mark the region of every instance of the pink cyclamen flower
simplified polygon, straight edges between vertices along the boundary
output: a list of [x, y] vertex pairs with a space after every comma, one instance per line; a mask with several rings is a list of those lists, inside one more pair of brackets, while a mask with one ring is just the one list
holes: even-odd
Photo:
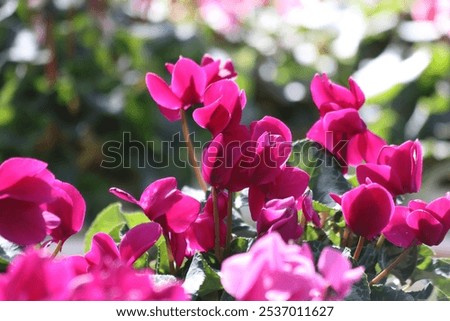
[[54, 242], [58, 242], [59, 241], [64, 242], [72, 235], [79, 232], [83, 226], [86, 209], [86, 204], [80, 192], [73, 186], [71, 184], [55, 180], [53, 186], [56, 197], [53, 201], [46, 204], [45, 208], [46, 212], [54, 215], [59, 219], [60, 223], [55, 227], [50, 229], [49, 234]]
[[223, 62], [219, 59], [215, 59], [211, 56], [209, 54], [205, 54], [202, 58], [201, 65], [207, 76], [207, 84], [211, 84], [214, 82], [224, 79], [232, 79], [236, 78], [237, 74], [235, 70], [234, 66], [230, 58]]
[[238, 300], [270, 300], [283, 301], [294, 300], [298, 301], [311, 300], [334, 300], [344, 298], [349, 292], [353, 284], [359, 280], [363, 273], [363, 267], [352, 269], [350, 262], [340, 253], [336, 250], [329, 248], [324, 249], [319, 259], [317, 272], [312, 253], [308, 245], [286, 244], [278, 233], [270, 233], [258, 240], [247, 253], [237, 254], [228, 258], [223, 262], [221, 270], [221, 281], [226, 291]]
[[350, 89], [345, 88], [330, 81], [326, 74], [320, 75], [316, 74], [311, 83], [311, 91], [314, 102], [318, 108], [320, 113], [320, 118], [311, 128], [307, 133], [307, 137], [312, 140], [319, 143], [335, 156], [345, 171], [348, 165], [357, 165], [363, 161], [370, 162], [375, 162], [377, 156], [380, 150], [386, 143], [385, 141], [368, 130], [366, 125], [359, 115], [358, 111], [364, 103], [365, 99], [364, 94], [356, 83], [350, 77], [349, 82]]
[[238, 178], [233, 181], [233, 172], [239, 167], [238, 163], [243, 156], [243, 148], [249, 144], [250, 140], [250, 133], [247, 127], [243, 125], [235, 126], [232, 131], [221, 133], [214, 137], [207, 145], [203, 151], [201, 169], [202, 175], [206, 182], [212, 186], [221, 189], [227, 189], [233, 191], [238, 191], [248, 186], [248, 180]]
[[73, 270], [64, 262], [54, 260], [42, 250], [35, 250], [31, 248], [20, 255], [16, 257], [8, 267], [5, 274], [0, 274], [0, 301], [21, 301], [68, 300], [72, 293], [68, 285], [75, 276]]
[[309, 176], [306, 172], [296, 167], [284, 166], [279, 172], [278, 176], [269, 183], [250, 186], [248, 193], [249, 200], [249, 207], [253, 220], [257, 221], [260, 213], [266, 202], [273, 199], [282, 199], [293, 196], [296, 201], [302, 198], [302, 196], [308, 186]]
[[139, 201], [135, 199], [132, 195], [118, 188], [111, 188], [110, 192], [116, 196], [124, 200], [137, 205], [141, 208], [149, 219], [160, 224], [163, 229], [164, 233], [172, 232], [177, 233], [183, 232], [194, 222], [198, 215], [200, 208], [200, 203], [195, 199], [183, 193], [177, 189], [177, 183], [175, 177], [169, 177], [157, 180], [147, 187], [142, 194]]
[[[185, 235], [187, 241], [186, 256], [190, 257], [194, 255], [196, 251], [202, 252], [206, 252], [213, 249], [215, 244], [215, 232], [213, 210], [213, 200], [211, 194], [207, 200], [203, 209], [195, 221], [186, 232]], [[224, 220], [228, 212], [228, 194], [222, 191], [218, 193], [218, 206], [219, 222], [220, 244], [225, 246], [226, 234], [226, 225]]]
[[421, 184], [423, 161], [421, 142], [417, 141], [408, 141], [398, 146], [394, 145], [384, 146], [379, 153], [376, 164], [363, 164], [358, 166], [356, 170], [357, 177], [359, 182], [363, 182], [368, 178], [372, 181], [378, 183], [386, 188], [394, 196], [410, 193], [419, 192]]
[[219, 80], [208, 87], [204, 95], [204, 107], [198, 108], [193, 112], [193, 118], [200, 127], [208, 129], [214, 137], [226, 131], [232, 131], [239, 125], [241, 120], [242, 110], [245, 106], [246, 100], [245, 92], [239, 88], [235, 82], [231, 80]]
[[383, 235], [392, 243], [398, 246], [406, 248], [415, 244], [422, 243], [431, 246], [440, 244], [444, 239], [450, 228], [450, 192], [444, 197], [438, 198], [429, 203], [419, 200], [410, 201], [408, 207], [404, 206], [397, 206], [393, 215], [389, 223], [383, 231]]
[[53, 228], [59, 224], [59, 220], [53, 215], [45, 211], [46, 203], [51, 202], [55, 199], [55, 195], [53, 187], [55, 180], [54, 176], [47, 168], [47, 164], [41, 161], [30, 158], [11, 158], [0, 164], [0, 235], [10, 241], [20, 245], [29, 245], [38, 243], [44, 240], [47, 234], [47, 229]]
[[152, 222], [140, 224], [129, 230], [125, 235], [118, 246], [116, 244], [110, 235], [103, 233], [98, 233], [93, 236], [91, 250], [84, 256], [90, 266], [102, 266], [107, 260], [120, 260], [125, 264], [130, 266], [141, 256], [155, 244], [161, 235], [161, 228], [159, 224]]
[[237, 166], [234, 167], [231, 179], [236, 185], [247, 187], [253, 184], [266, 184], [270, 182], [278, 176], [282, 168], [286, 163], [292, 150], [292, 135], [290, 130], [283, 122], [276, 118], [269, 116], [265, 116], [261, 120], [250, 123], [250, 140], [243, 145], [241, 151], [242, 156], [239, 161]]
[[321, 116], [325, 116], [325, 114], [332, 111], [336, 111], [349, 108], [357, 110], [364, 104], [365, 100], [364, 94], [360, 88], [352, 78], [349, 78], [349, 89], [334, 83], [330, 80], [326, 74], [316, 74], [311, 83], [311, 91], [313, 100], [320, 112]]
[[267, 202], [260, 212], [256, 225], [258, 234], [259, 236], [269, 233], [278, 232], [281, 237], [287, 242], [290, 240], [297, 240], [302, 235], [303, 231], [302, 227], [299, 225], [297, 213], [297, 207], [295, 199], [292, 196], [284, 199], [273, 199]]
[[170, 86], [158, 75], [150, 72], [146, 74], [146, 84], [150, 94], [158, 106], [162, 114], [170, 121], [175, 121], [181, 119], [181, 110], [186, 110], [194, 104], [203, 102], [203, 96], [206, 86], [207, 77], [205, 72], [202, 67], [192, 60], [187, 58], [182, 57], [169, 69], [173, 72]]
[[327, 300], [342, 300], [350, 293], [352, 285], [356, 282], [359, 281], [364, 271], [364, 267], [360, 266], [354, 269], [353, 269], [350, 261], [339, 251], [330, 247], [327, 247], [322, 251], [317, 264], [318, 269], [323, 277], [326, 281], [329, 287], [333, 289], [333, 291], [327, 291], [328, 295], [326, 297]]
[[341, 199], [335, 195], [331, 195], [333, 199], [341, 205], [344, 218], [347, 225], [353, 232], [368, 239], [372, 239], [378, 235], [386, 227], [390, 220], [394, 210], [394, 203], [392, 197], [384, 187], [376, 183], [363, 184], [345, 193]]

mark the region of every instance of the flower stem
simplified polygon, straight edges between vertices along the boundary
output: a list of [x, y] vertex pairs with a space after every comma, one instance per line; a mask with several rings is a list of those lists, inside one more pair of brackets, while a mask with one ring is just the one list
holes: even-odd
[[56, 257], [61, 250], [62, 248], [63, 242], [60, 240], [57, 244], [57, 245], [54, 250], [52, 254], [52, 257]]
[[228, 192], [228, 197], [227, 216], [227, 226], [226, 245], [226, 251], [228, 251], [230, 250], [230, 246], [232, 234], [232, 215], [233, 195], [234, 197], [233, 192], [229, 191]]
[[380, 235], [380, 236], [377, 241], [376, 246], [377, 249], [380, 249], [382, 246], [385, 240], [385, 239], [384, 235]]
[[189, 129], [186, 116], [186, 112], [183, 110], [181, 110], [182, 130], [182, 131], [186, 145], [188, 149], [188, 151], [189, 161], [192, 167], [197, 180], [200, 187], [205, 193], [208, 189], [207, 185], [202, 176], [198, 162], [196, 158], [194, 148], [191, 140], [190, 137]]
[[358, 260], [362, 251], [364, 245], [365, 239], [363, 236], [360, 236], [358, 240], [357, 246], [355, 252], [353, 256], [353, 258], [356, 262]]
[[212, 187], [213, 212], [214, 225], [215, 237], [215, 255], [219, 262], [223, 261], [222, 260], [221, 256], [220, 241], [220, 223], [219, 218], [218, 199], [218, 195], [216, 187]]
[[348, 243], [348, 240], [350, 236], [351, 231], [350, 233], [350, 231], [346, 226], [344, 229], [343, 236], [341, 242], [341, 247], [346, 247]]
[[400, 254], [395, 260], [382, 271], [369, 282], [369, 286], [376, 284], [382, 280], [385, 277], [402, 261], [410, 251], [413, 247], [414, 246], [411, 246]]
[[166, 246], [168, 257], [168, 259], [169, 271], [171, 275], [175, 275], [175, 265], [173, 253], [168, 235], [164, 234], [165, 242], [166, 242]]

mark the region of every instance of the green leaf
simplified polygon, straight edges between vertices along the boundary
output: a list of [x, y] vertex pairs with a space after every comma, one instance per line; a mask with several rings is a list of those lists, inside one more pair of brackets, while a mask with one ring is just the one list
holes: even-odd
[[[408, 278], [412, 275], [416, 267], [418, 255], [417, 247], [413, 247], [406, 256], [391, 272], [394, 275], [399, 278], [402, 283], [405, 283]], [[380, 259], [379, 263], [381, 268], [384, 269], [396, 259], [406, 249], [398, 247], [393, 245], [388, 242], [385, 242], [381, 250]]]
[[365, 267], [365, 272], [371, 280], [377, 274], [376, 267], [377, 264], [379, 260], [380, 251], [376, 249], [375, 245], [371, 243], [369, 243], [369, 244], [365, 246], [362, 252], [362, 254], [358, 261], [358, 265], [361, 265]]
[[133, 212], [127, 213], [129, 212], [123, 212], [123, 216], [129, 229], [130, 229], [140, 224], [150, 222], [149, 218], [141, 211], [136, 211], [138, 212]]
[[109, 234], [116, 240], [114, 241], [119, 241], [120, 231], [126, 223], [124, 216], [121, 211], [121, 207], [120, 203], [113, 203], [101, 211], [96, 217], [87, 231], [85, 237], [84, 244], [84, 248], [85, 252], [90, 251], [93, 236], [97, 233], [102, 232]]
[[238, 238], [233, 239], [230, 244], [230, 251], [228, 256], [230, 256], [236, 254], [247, 252], [252, 244], [255, 240], [255, 238], [236, 237]]
[[317, 212], [323, 212], [327, 213], [331, 215], [333, 215], [338, 211], [333, 207], [331, 207], [325, 204], [323, 204], [317, 201], [313, 200], [312, 205], [313, 203], [313, 209]]
[[371, 291], [368, 283], [368, 279], [366, 274], [363, 274], [362, 278], [358, 282], [353, 285], [350, 293], [345, 299], [345, 301], [370, 301], [370, 297]]
[[158, 274], [169, 274], [170, 272], [169, 262], [168, 257], [168, 253], [166, 243], [164, 236], [161, 236], [157, 242], [156, 241], [155, 247], [157, 248], [157, 252], [155, 262], [155, 264], [153, 268]]
[[256, 237], [256, 232], [255, 228], [244, 222], [240, 213], [234, 209], [233, 208], [232, 215], [232, 233], [240, 237], [247, 237], [251, 238]]
[[[416, 290], [417, 289], [405, 291], [415, 299], [413, 300], [425, 300], [429, 299], [432, 293], [433, 293], [434, 287], [432, 283], [428, 281], [428, 282], [424, 283], [426, 284], [420, 288], [422, 289]], [[417, 282], [410, 287], [415, 288], [417, 284], [421, 282], [420, 280], [419, 282]]]
[[371, 300], [374, 301], [414, 301], [414, 297], [411, 295], [401, 290], [393, 288], [389, 286], [385, 285], [375, 285], [371, 287]]
[[220, 281], [220, 277], [217, 270], [213, 269], [201, 253], [196, 253], [193, 258], [185, 279], [184, 285], [183, 285], [187, 292], [191, 294], [195, 298], [201, 298], [205, 296], [219, 291], [223, 289], [222, 285]]
[[423, 269], [416, 269], [414, 273], [411, 277], [412, 281], [421, 280], [428, 280], [432, 282], [435, 288], [434, 292], [432, 296], [435, 300], [450, 300], [450, 258], [432, 258], [430, 263], [426, 267], [422, 266]]

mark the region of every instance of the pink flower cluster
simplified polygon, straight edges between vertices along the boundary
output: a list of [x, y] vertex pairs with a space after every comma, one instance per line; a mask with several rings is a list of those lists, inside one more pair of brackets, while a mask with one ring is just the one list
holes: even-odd
[[160, 228], [157, 223], [145, 223], [137, 226], [129, 231], [122, 240], [118, 249], [110, 236], [103, 233], [96, 234], [93, 239], [92, 248], [85, 256], [71, 256], [56, 260], [41, 250], [28, 249], [25, 253], [18, 256], [8, 268], [7, 273], [0, 275], [0, 300], [21, 300], [32, 301], [55, 300], [87, 300], [91, 301], [130, 300], [187, 300], [188, 296], [178, 282], [173, 282], [163, 285], [156, 284], [153, 279], [153, 272], [149, 270], [134, 270], [131, 264], [154, 244], [161, 234]]
[[16, 244], [25, 246], [40, 243], [49, 235], [52, 241], [64, 243], [70, 236], [78, 232], [82, 227], [84, 221], [86, 206], [83, 198], [76, 188], [70, 184], [56, 179], [52, 173], [47, 169], [47, 163], [31, 158], [11, 158], [0, 164], [0, 236]]
[[448, 221], [449, 217], [450, 200], [448, 196], [439, 198], [427, 205], [424, 201], [418, 200], [411, 202], [408, 207], [396, 206], [394, 201], [396, 197], [404, 194], [418, 192], [421, 186], [423, 162], [422, 148], [419, 141], [407, 141], [400, 145], [388, 145], [380, 138], [369, 131], [357, 112], [365, 100], [364, 95], [356, 83], [350, 77], [348, 89], [331, 82], [326, 75], [316, 75], [311, 84], [312, 97], [320, 112], [320, 118], [307, 133], [307, 137], [321, 144], [337, 158], [345, 171], [347, 164], [356, 165], [356, 175], [360, 186], [354, 188], [343, 195], [331, 195], [334, 200], [341, 205], [346, 224], [353, 232], [368, 239], [372, 239], [382, 234], [395, 245], [406, 247], [416, 244], [436, 245], [441, 242], [450, 228]]
[[252, 246], [249, 252], [232, 256], [223, 262], [221, 272], [221, 279], [225, 290], [234, 297], [239, 300], [268, 301], [341, 300], [348, 295], [353, 284], [360, 279], [364, 271], [363, 267], [352, 268], [350, 261], [337, 250], [330, 247], [324, 249], [321, 254], [316, 266], [311, 250], [307, 244], [301, 246], [294, 244], [286, 244], [277, 233], [272, 233], [261, 238]]
[[[291, 167], [286, 164], [292, 150], [292, 135], [290, 129], [278, 119], [268, 116], [253, 122], [248, 126], [241, 124], [242, 111], [245, 107], [246, 101], [245, 92], [239, 88], [234, 79], [236, 75], [232, 61], [222, 62], [205, 55], [200, 65], [191, 60], [181, 57], [174, 65], [167, 64], [172, 77], [170, 87], [156, 74], [148, 73], [146, 79], [148, 89], [163, 115], [170, 121], [181, 119], [181, 113], [195, 105], [195, 109], [192, 114], [194, 121], [201, 127], [207, 129], [213, 138], [203, 151], [201, 170], [203, 179], [226, 198], [227, 193], [249, 188], [249, 201], [252, 217], [257, 223], [258, 234], [262, 235], [274, 231], [282, 232], [284, 240], [297, 239], [302, 233], [302, 229], [298, 222], [297, 215], [298, 209], [303, 209], [307, 219], [319, 224], [318, 216], [309, 205], [311, 201], [310, 196], [306, 193], [309, 177], [303, 170]], [[178, 237], [174, 230], [168, 238], [177, 239], [172, 245], [176, 252], [176, 260], [179, 265], [183, 258], [182, 253], [189, 255], [197, 248], [190, 246], [195, 243], [198, 248], [211, 249], [213, 234], [201, 238], [210, 246], [200, 246], [194, 236], [200, 233], [191, 233], [199, 222], [190, 221], [192, 227], [185, 226], [185, 235]], [[206, 205], [203, 215], [198, 216], [204, 225], [213, 223], [211, 213]], [[226, 228], [222, 223], [226, 210], [226, 201], [221, 209], [221, 240], [225, 238]], [[138, 204], [129, 197], [122, 197], [123, 193], [115, 195]], [[188, 241], [183, 244], [181, 238]]]

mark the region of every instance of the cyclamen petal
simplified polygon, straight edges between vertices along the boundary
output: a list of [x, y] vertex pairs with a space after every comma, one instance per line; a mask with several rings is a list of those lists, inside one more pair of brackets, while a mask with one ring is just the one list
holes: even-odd
[[409, 207], [401, 206], [396, 206], [393, 214], [387, 226], [383, 229], [382, 233], [388, 241], [392, 243], [397, 246], [401, 247], [406, 248], [414, 244], [414, 242], [416, 239], [416, 234], [415, 230], [410, 227], [407, 223], [406, 219], [410, 213]]
[[60, 219], [60, 224], [55, 228], [49, 234], [55, 242], [61, 241], [64, 242], [71, 236], [79, 232], [83, 226], [86, 209], [86, 204], [81, 194], [75, 187], [70, 184], [56, 180], [53, 185], [57, 198], [52, 202], [47, 204], [46, 209]]
[[342, 109], [347, 108], [359, 109], [364, 103], [365, 99], [364, 95], [358, 85], [350, 78], [349, 80], [350, 90], [331, 81], [326, 74], [321, 74], [323, 75], [316, 74], [311, 83], [311, 88], [312, 97], [314, 102], [321, 112], [322, 117], [324, 115], [322, 112], [322, 106], [330, 103], [334, 103], [341, 107]]
[[443, 225], [440, 221], [427, 211], [423, 210], [414, 210], [407, 216], [406, 221], [409, 227], [414, 230], [416, 234], [417, 240], [421, 242], [431, 246], [440, 244], [443, 240], [448, 230]]
[[180, 110], [183, 104], [180, 98], [173, 93], [171, 89], [163, 79], [157, 75], [153, 73], [147, 73], [146, 78], [146, 83], [148, 90], [150, 94], [157, 104], [164, 116], [170, 121], [175, 121], [181, 118]]
[[180, 98], [183, 103], [183, 108], [187, 109], [190, 105], [202, 102], [204, 91], [206, 87], [206, 75], [203, 69], [196, 63], [192, 60], [187, 58], [182, 57], [175, 63], [172, 74], [171, 89], [176, 96]]
[[125, 235], [121, 241], [119, 247], [119, 251], [121, 259], [126, 265], [131, 265], [141, 256], [155, 244], [161, 235], [162, 231], [160, 225], [156, 223], [151, 222], [147, 223], [140, 224], [129, 230]]
[[369, 184], [363, 184], [345, 193], [342, 198], [342, 209], [344, 217], [346, 223], [353, 232], [368, 239], [372, 239], [379, 234], [388, 224], [394, 210], [394, 205], [392, 197], [387, 190], [377, 183], [371, 183]]

